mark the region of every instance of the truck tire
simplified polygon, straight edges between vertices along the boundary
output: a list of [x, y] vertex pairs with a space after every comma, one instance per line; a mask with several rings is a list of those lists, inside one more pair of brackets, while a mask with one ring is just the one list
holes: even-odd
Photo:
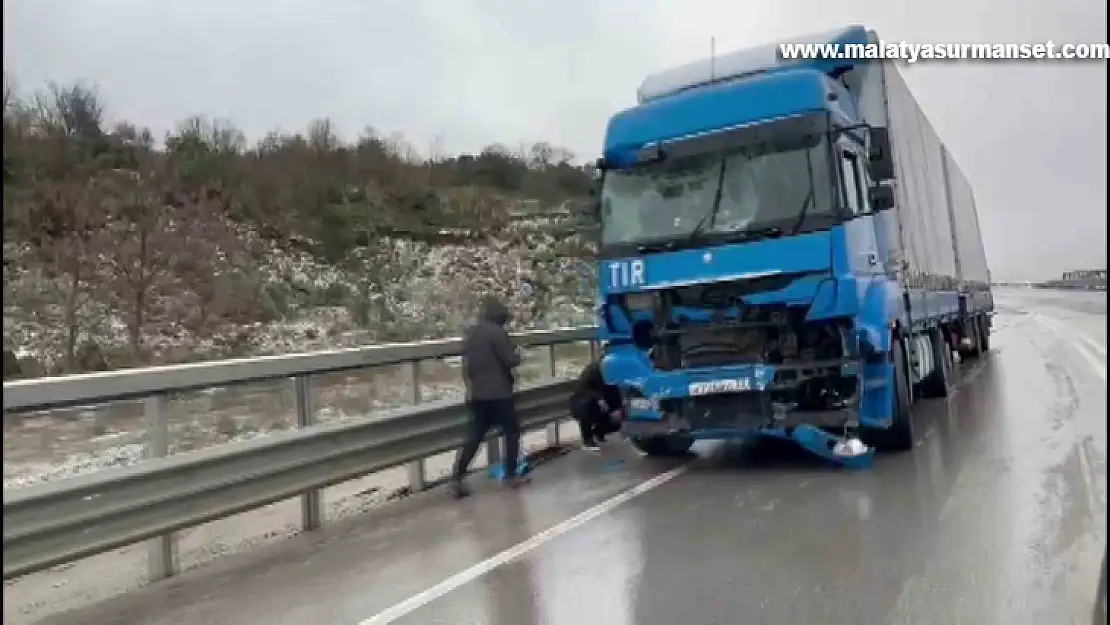
[[982, 358], [989, 355], [990, 347], [990, 337], [989, 318], [985, 315], [979, 315], [978, 320], [979, 345]]
[[934, 369], [921, 383], [922, 397], [945, 398], [950, 396], [952, 390], [951, 383], [953, 364], [951, 350], [944, 338], [944, 332], [939, 328], [934, 328], [929, 334], [930, 344], [934, 362]]
[[693, 439], [685, 436], [677, 435], [663, 435], [665, 436], [638, 437], [629, 439], [633, 446], [647, 455], [654, 457], [667, 457], [684, 455], [694, 443]]
[[874, 442], [878, 448], [891, 451], [908, 451], [914, 447], [914, 427], [912, 417], [912, 402], [908, 371], [907, 349], [905, 341], [895, 341], [892, 345], [891, 354], [894, 378], [894, 386], [892, 396], [892, 424], [887, 430], [878, 432]]
[[979, 316], [966, 320], [964, 327], [970, 340], [971, 346], [960, 356], [965, 359], [972, 360], [979, 358], [981, 354], [981, 347], [982, 341], [980, 327]]

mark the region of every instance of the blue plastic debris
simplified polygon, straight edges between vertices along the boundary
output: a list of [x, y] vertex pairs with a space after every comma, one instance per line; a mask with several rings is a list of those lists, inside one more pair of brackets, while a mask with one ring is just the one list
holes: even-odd
[[867, 447], [860, 453], [856, 455], [841, 455], [834, 452], [834, 446], [841, 438], [827, 433], [817, 428], [806, 425], [796, 427], [789, 436], [798, 444], [808, 451], [845, 468], [855, 470], [868, 468], [872, 465], [874, 457], [874, 448]]
[[619, 470], [623, 465], [625, 461], [618, 459], [611, 459], [603, 462], [602, 467], [608, 470]]
[[[500, 481], [504, 479], [505, 470], [503, 462], [488, 466], [488, 478], [498, 481]], [[517, 469], [517, 475], [523, 475], [528, 472], [529, 472], [531, 467], [526, 459], [521, 459], [518, 464]]]

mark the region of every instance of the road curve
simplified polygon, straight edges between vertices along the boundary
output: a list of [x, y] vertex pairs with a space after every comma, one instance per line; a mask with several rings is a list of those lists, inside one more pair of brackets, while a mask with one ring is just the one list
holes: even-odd
[[452, 502], [438, 489], [242, 557], [229, 559], [89, 608], [46, 618], [42, 624], [374, 624], [484, 623], [506, 625], [598, 623], [613, 624], [913, 624], [1090, 623], [1105, 545], [1106, 376], [1105, 295], [1001, 291], [992, 355], [985, 362], [961, 368], [961, 388], [952, 399], [925, 402], [916, 411], [918, 442], [913, 452], [880, 456], [870, 471], [850, 472], [831, 469], [789, 448], [705, 445], [690, 462], [645, 460], [621, 442], [610, 443], [600, 456], [577, 451], [539, 468], [532, 485], [514, 494], [482, 486], [468, 501]]

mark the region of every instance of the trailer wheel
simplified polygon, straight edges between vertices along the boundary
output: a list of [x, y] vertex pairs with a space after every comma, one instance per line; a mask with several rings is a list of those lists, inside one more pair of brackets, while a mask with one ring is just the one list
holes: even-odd
[[629, 439], [633, 446], [649, 456], [658, 457], [680, 456], [686, 453], [694, 442], [692, 438], [679, 435], [666, 435], [664, 436], [640, 437]]
[[905, 341], [897, 341], [892, 344], [891, 355], [893, 367], [894, 383], [892, 398], [892, 423], [889, 429], [878, 432], [875, 441], [877, 447], [892, 451], [907, 451], [912, 449], [914, 445], [914, 427], [912, 417], [912, 402], [908, 374], [907, 353]]
[[921, 383], [922, 396], [936, 398], [947, 398], [951, 393], [951, 374], [953, 366], [952, 357], [952, 351], [947, 342], [943, 331], [939, 328], [934, 328], [929, 334], [930, 343], [935, 364], [934, 369]]

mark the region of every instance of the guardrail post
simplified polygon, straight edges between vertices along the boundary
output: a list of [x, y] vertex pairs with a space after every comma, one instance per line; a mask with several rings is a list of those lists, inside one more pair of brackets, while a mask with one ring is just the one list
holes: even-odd
[[[315, 421], [316, 413], [311, 390], [311, 378], [306, 375], [293, 377], [298, 428], [310, 427]], [[303, 530], [308, 531], [319, 528], [322, 523], [321, 491], [317, 489], [312, 489], [301, 494], [301, 506], [302, 526]]]
[[[144, 414], [146, 433], [145, 450], [147, 459], [163, 458], [168, 455], [169, 441], [169, 431], [167, 415], [168, 395], [163, 392], [145, 398]], [[148, 543], [148, 581], [153, 582], [173, 576], [177, 571], [177, 546], [175, 534], [172, 533], [152, 538]]]
[[[546, 428], [546, 438], [548, 447], [557, 447], [560, 443], [560, 422], [555, 422], [550, 424]], [[548, 374], [548, 378], [554, 380], [556, 377], [556, 362], [555, 343], [547, 345], [546, 354]]]
[[[418, 492], [426, 489], [425, 459], [419, 459], [409, 463], [407, 467], [409, 488], [411, 492]], [[407, 368], [410, 387], [410, 399], [412, 405], [418, 405], [422, 400], [422, 395], [420, 383], [420, 361], [410, 361]]]

